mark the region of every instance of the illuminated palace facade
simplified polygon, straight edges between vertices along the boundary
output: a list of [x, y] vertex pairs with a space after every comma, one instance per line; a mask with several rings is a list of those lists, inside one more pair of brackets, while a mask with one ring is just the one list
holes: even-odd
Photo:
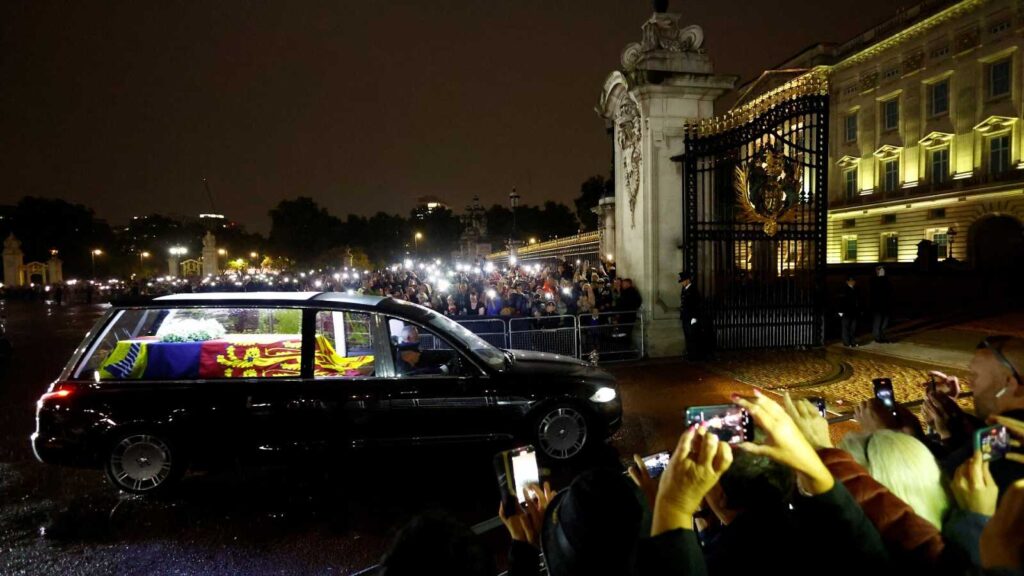
[[939, 261], [951, 256], [984, 268], [984, 262], [1019, 254], [1024, 206], [1024, 137], [1022, 130], [1024, 3], [1013, 0], [928, 1], [899, 13], [896, 17], [842, 45], [816, 45], [783, 64], [775, 74], [821, 66], [828, 69], [830, 102], [828, 263], [912, 262], [917, 258], [921, 240], [929, 240]]

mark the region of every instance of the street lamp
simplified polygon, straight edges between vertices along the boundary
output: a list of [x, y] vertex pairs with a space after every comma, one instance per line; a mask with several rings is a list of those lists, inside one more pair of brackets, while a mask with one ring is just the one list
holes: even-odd
[[418, 250], [418, 242], [423, 238], [423, 234], [422, 233], [417, 231], [414, 236], [414, 248], [417, 255], [418, 256], [419, 255]]
[[187, 248], [179, 246], [173, 246], [169, 251], [171, 255], [175, 256], [179, 256], [187, 254]]
[[150, 253], [147, 251], [143, 251], [139, 253], [140, 263], [140, 272], [144, 267], [144, 259], [150, 257]]
[[221, 249], [218, 249], [218, 255], [221, 256], [225, 256], [227, 255], [227, 251], [223, 248], [219, 248]]
[[93, 249], [90, 253], [91, 257], [92, 271], [92, 277], [94, 278], [96, 277], [95, 266], [95, 260], [96, 256], [102, 255], [103, 251], [100, 249]]
[[512, 233], [509, 243], [510, 263], [514, 263], [515, 257], [516, 229], [516, 215], [520, 197], [517, 193], [514, 186], [509, 196], [510, 205], [512, 214]]

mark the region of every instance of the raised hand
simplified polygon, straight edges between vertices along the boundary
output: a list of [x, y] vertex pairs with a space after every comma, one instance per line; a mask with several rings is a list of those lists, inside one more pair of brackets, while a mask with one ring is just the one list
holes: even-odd
[[699, 508], [702, 500], [732, 463], [732, 451], [728, 444], [719, 440], [717, 436], [692, 426], [683, 433], [665, 471], [661, 475], [656, 497], [652, 525], [652, 536], [675, 529], [693, 529], [693, 515]]
[[833, 447], [829, 430], [828, 420], [821, 416], [817, 408], [809, 401], [805, 399], [792, 400], [787, 390], [784, 394], [783, 408], [800, 430], [813, 448], [817, 449]]
[[980, 552], [982, 567], [986, 569], [1001, 568], [1019, 569], [1024, 561], [1024, 478], [1013, 483], [1006, 491], [995, 513], [986, 525], [980, 539]]
[[634, 464], [630, 465], [628, 469], [628, 473], [630, 477], [637, 485], [643, 493], [647, 501], [650, 508], [654, 509], [659, 483], [659, 479], [651, 478], [641, 456], [634, 454]]
[[983, 460], [981, 452], [974, 452], [971, 457], [957, 468], [951, 482], [951, 489], [958, 506], [962, 509], [987, 516], [991, 516], [995, 513], [999, 490], [990, 472], [989, 462]]
[[791, 468], [797, 473], [799, 485], [803, 491], [812, 495], [822, 494], [831, 490], [835, 482], [833, 477], [794, 421], [779, 404], [763, 395], [760, 391], [755, 389], [754, 398], [749, 400], [734, 394], [733, 401], [738, 405], [746, 409], [755, 422], [766, 434], [765, 443], [761, 445], [750, 442], [739, 443], [738, 448], [755, 455], [762, 455]]
[[503, 503], [499, 505], [499, 517], [509, 532], [512, 539], [530, 544], [540, 549], [540, 535], [546, 509], [555, 495], [549, 483], [545, 482], [543, 488], [535, 484], [526, 486], [527, 502], [523, 504], [517, 503], [516, 509], [509, 514], [504, 509]]

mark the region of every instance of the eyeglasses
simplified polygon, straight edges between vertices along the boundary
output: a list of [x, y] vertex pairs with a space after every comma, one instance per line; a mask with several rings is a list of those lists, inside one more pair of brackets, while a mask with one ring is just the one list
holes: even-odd
[[1016, 369], [1006, 356], [1002, 353], [1001, 348], [1004, 343], [1012, 338], [1008, 336], [991, 336], [982, 340], [978, 347], [980, 349], [984, 348], [991, 351], [996, 360], [1010, 370], [1015, 380], [1019, 383], [1024, 384], [1024, 381]]

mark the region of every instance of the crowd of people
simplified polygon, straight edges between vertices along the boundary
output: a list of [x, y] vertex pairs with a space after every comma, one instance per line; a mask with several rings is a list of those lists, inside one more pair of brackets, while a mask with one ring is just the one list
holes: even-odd
[[97, 301], [113, 298], [187, 292], [240, 291], [335, 291], [359, 294], [388, 296], [417, 303], [452, 317], [490, 316], [497, 317], [592, 315], [608, 312], [636, 312], [642, 304], [641, 296], [631, 279], [617, 277], [614, 264], [601, 262], [593, 266], [589, 261], [560, 259], [552, 264], [518, 264], [501, 268], [482, 260], [468, 264], [443, 264], [440, 260], [415, 262], [410, 260], [379, 270], [359, 270], [347, 267], [278, 273], [229, 274], [215, 277], [164, 277], [141, 279], [99, 281], [72, 281], [48, 285], [36, 284], [22, 288], [6, 287], [6, 296], [54, 300]]
[[[553, 575], [732, 574], [972, 574], [1007, 575], [1024, 573], [1024, 388], [1024, 339], [991, 336], [980, 344], [971, 363], [973, 415], [957, 402], [961, 387], [957, 379], [935, 371], [922, 386], [926, 397], [922, 410], [924, 425], [905, 407], [890, 408], [875, 398], [858, 406], [855, 415], [861, 427], [834, 446], [828, 422], [811, 402], [784, 394], [778, 401], [755, 389], [752, 397], [732, 396], [733, 403], [746, 410], [758, 428], [754, 441], [730, 445], [706, 427], [689, 427], [682, 434], [662, 475], [652, 479], [639, 456], [624, 476], [622, 467], [587, 470], [558, 492], [548, 484], [530, 486], [526, 503], [498, 513], [512, 540], [507, 567], [510, 576], [546, 573]], [[418, 517], [401, 531], [379, 567], [378, 574], [496, 574], [495, 563], [476, 536], [449, 517]], [[1004, 458], [989, 460], [990, 454], [976, 445], [974, 431], [989, 425], [1004, 425], [1013, 439]]]

